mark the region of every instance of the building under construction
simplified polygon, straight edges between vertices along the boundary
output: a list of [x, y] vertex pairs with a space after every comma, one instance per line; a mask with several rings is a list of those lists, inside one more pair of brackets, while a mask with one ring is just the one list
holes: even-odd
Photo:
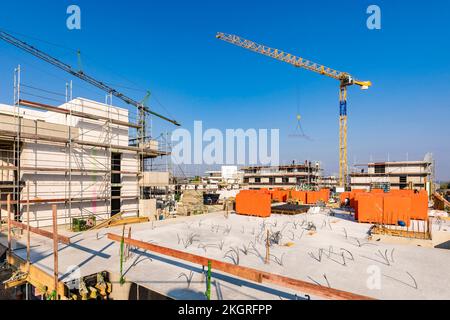
[[0, 105], [0, 183], [2, 216], [6, 218], [7, 200], [8, 195], [17, 220], [24, 221], [24, 211], [29, 209], [31, 226], [44, 227], [52, 224], [52, 205], [57, 204], [58, 224], [71, 225], [74, 218], [92, 218], [97, 221], [108, 219], [119, 213], [124, 216], [149, 216], [150, 204], [143, 196], [144, 187], [152, 186], [151, 176], [142, 172], [148, 159], [167, 155], [167, 151], [159, 151], [160, 144], [155, 140], [143, 140], [138, 143], [129, 143], [132, 138], [130, 133], [139, 129], [139, 125], [130, 121], [130, 110], [109, 104], [97, 102], [82, 98], [72, 99], [61, 105], [56, 106], [20, 99], [27, 94], [21, 92], [17, 76], [15, 90], [15, 105]]
[[243, 168], [244, 174], [244, 183], [248, 185], [251, 188], [285, 188], [308, 185], [309, 186], [318, 186], [322, 172], [319, 162], [313, 163], [310, 161], [306, 161], [301, 164], [295, 164], [276, 166], [255, 166]]
[[428, 154], [423, 161], [391, 161], [374, 163], [374, 162], [363, 165], [355, 165], [355, 169], [350, 175], [352, 189], [362, 189], [379, 188], [388, 190], [409, 189], [427, 189], [431, 194], [432, 185], [435, 180], [434, 175], [434, 170], [435, 166], [431, 154]]

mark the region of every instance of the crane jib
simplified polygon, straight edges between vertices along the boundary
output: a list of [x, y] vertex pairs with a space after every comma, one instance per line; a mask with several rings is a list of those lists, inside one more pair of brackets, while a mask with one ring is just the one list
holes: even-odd
[[76, 71], [69, 65], [51, 56], [28, 44], [3, 31], [0, 31], [0, 39], [1, 39], [29, 53], [42, 60], [47, 62], [92, 85], [118, 98], [128, 104], [136, 107], [141, 110], [158, 117], [179, 127], [180, 125], [177, 121], [164, 116], [150, 110], [142, 105], [142, 103], [136, 101], [119, 92], [113, 88], [97, 80], [81, 71]]

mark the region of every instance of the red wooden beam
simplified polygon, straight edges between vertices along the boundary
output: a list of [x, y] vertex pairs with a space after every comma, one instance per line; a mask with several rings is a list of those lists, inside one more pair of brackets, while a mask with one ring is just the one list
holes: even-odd
[[[324, 287], [299, 280], [246, 267], [235, 265], [217, 260], [208, 258], [185, 252], [133, 239], [125, 238], [123, 243], [139, 248], [168, 256], [204, 266], [208, 265], [209, 260], [212, 264], [212, 268], [245, 279], [260, 283], [266, 282], [301, 291], [308, 294], [328, 299], [347, 300], [372, 300], [372, 298], [335, 289]], [[108, 239], [119, 242], [123, 239], [121, 236], [109, 233], [107, 235]]]
[[[30, 232], [39, 235], [46, 237], [46, 238], [53, 239], [53, 234], [52, 232], [30, 226], [29, 228]], [[25, 224], [15, 221], [11, 219], [10, 224], [11, 222], [11, 225], [17, 228], [19, 228], [23, 230], [27, 230], [28, 226]], [[62, 235], [58, 235], [58, 241], [64, 244], [69, 245], [70, 243], [70, 238]]]

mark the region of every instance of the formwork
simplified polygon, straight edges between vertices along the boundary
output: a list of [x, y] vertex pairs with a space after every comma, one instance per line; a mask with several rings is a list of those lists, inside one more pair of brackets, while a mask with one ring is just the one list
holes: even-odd
[[401, 190], [401, 192], [391, 192], [387, 193], [381, 192], [357, 193], [353, 201], [355, 213], [355, 220], [362, 223], [371, 223], [375, 225], [371, 233], [421, 239], [431, 239], [431, 233], [430, 224], [428, 216], [428, 197], [426, 191], [415, 192], [411, 190]]
[[303, 204], [306, 204], [307, 202], [307, 192], [305, 191], [300, 191], [292, 190], [291, 192], [290, 190], [291, 198], [300, 202]]
[[236, 197], [236, 213], [242, 215], [247, 215], [261, 217], [270, 217], [271, 213], [271, 197], [269, 193], [265, 192], [249, 190], [242, 190]]
[[276, 190], [271, 191], [272, 199], [275, 202], [286, 202], [287, 200], [289, 195], [289, 191], [285, 190], [276, 189]]

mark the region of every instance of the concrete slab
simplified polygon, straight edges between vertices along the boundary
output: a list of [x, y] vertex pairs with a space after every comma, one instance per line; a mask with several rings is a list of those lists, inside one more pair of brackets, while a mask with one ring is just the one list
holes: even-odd
[[[224, 212], [153, 222], [132, 226], [132, 238], [232, 263], [237, 257], [229, 251], [233, 248], [239, 250], [239, 264], [245, 266], [306, 281], [379, 299], [450, 299], [450, 275], [445, 271], [450, 262], [450, 251], [446, 250], [379, 241], [368, 241], [368, 232], [372, 225], [355, 223], [347, 213], [334, 210], [334, 216], [329, 216], [329, 210], [322, 210], [318, 213], [310, 213], [298, 216], [273, 215], [267, 219], [231, 214], [227, 220]], [[204, 274], [200, 266], [139, 250], [133, 250], [130, 258], [124, 265], [126, 279], [175, 299], [203, 299], [206, 286]], [[123, 228], [118, 227], [94, 231], [77, 234], [70, 233], [72, 244], [59, 246], [60, 276], [62, 280], [69, 276], [68, 271], [74, 266], [79, 267], [82, 276], [102, 271], [119, 273], [119, 244], [106, 239], [105, 233], [121, 234]], [[296, 299], [304, 297], [304, 293], [271, 285], [254, 283], [213, 271], [212, 282], [212, 299]], [[53, 267], [52, 244], [50, 239], [32, 236], [32, 262], [52, 274]], [[271, 261], [269, 265], [264, 264], [265, 249], [264, 236], [266, 229], [283, 234], [279, 245], [271, 246]], [[16, 250], [16, 254], [25, 258], [25, 250]], [[316, 232], [305, 229], [314, 225]], [[188, 240], [193, 236], [194, 240], [191, 245]], [[187, 278], [193, 279], [188, 286]], [[24, 243], [25, 237], [17, 241]], [[294, 246], [283, 246], [289, 242]]]

